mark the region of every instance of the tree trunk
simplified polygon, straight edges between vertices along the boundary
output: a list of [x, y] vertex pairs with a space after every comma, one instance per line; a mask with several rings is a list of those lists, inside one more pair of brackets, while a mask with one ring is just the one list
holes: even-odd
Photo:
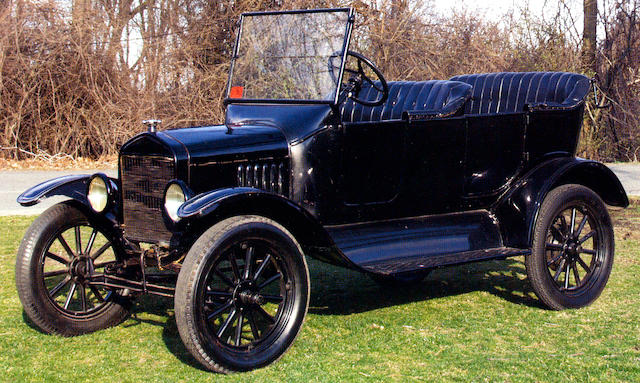
[[584, 0], [584, 23], [583, 36], [582, 59], [584, 70], [593, 73], [597, 73], [596, 50], [596, 34], [598, 11], [597, 0]]

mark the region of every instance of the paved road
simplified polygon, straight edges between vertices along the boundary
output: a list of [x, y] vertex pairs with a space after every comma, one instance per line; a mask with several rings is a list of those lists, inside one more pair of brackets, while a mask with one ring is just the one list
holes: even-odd
[[[63, 199], [63, 197], [55, 197], [47, 199], [36, 205], [29, 207], [21, 207], [16, 201], [17, 196], [25, 190], [30, 187], [46, 180], [68, 174], [92, 174], [96, 172], [103, 172], [108, 175], [113, 177], [117, 175], [117, 170], [112, 169], [110, 170], [92, 170], [70, 171], [32, 171], [28, 170], [20, 171], [0, 171], [0, 215], [35, 215], [39, 214], [47, 208]], [[626, 164], [610, 164], [608, 165], [620, 179], [625, 189], [629, 195], [640, 196], [640, 164]]]
[[640, 164], [634, 163], [619, 163], [615, 164], [606, 164], [618, 177], [622, 183], [628, 195], [633, 196], [640, 196]]

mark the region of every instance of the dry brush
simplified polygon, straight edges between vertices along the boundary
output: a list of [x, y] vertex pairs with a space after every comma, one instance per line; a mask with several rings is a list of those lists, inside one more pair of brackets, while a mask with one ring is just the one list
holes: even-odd
[[[391, 80], [440, 79], [463, 73], [501, 71], [556, 70], [580, 71], [581, 39], [571, 32], [572, 20], [562, 6], [556, 16], [546, 20], [531, 19], [523, 9], [524, 17], [506, 16], [499, 20], [488, 20], [464, 11], [445, 16], [432, 13], [429, 2], [399, 0], [355, 1], [265, 0], [73, 0], [69, 10], [58, 2], [2, 1], [0, 6], [0, 74], [0, 144], [3, 156], [17, 158], [40, 153], [69, 155], [75, 157], [95, 157], [116, 153], [120, 144], [144, 128], [139, 121], [150, 116], [162, 119], [165, 127], [219, 123], [223, 118], [222, 97], [239, 14], [248, 10], [286, 9], [333, 6], [354, 6], [359, 14], [352, 47], [371, 57]], [[602, 89], [614, 104], [610, 110], [589, 108], [580, 154], [599, 159], [636, 160], [640, 146], [637, 130], [640, 110], [640, 53], [637, 14], [640, 7], [636, 2], [608, 0], [608, 7], [602, 8], [601, 21], [606, 28], [606, 35], [597, 48]]]

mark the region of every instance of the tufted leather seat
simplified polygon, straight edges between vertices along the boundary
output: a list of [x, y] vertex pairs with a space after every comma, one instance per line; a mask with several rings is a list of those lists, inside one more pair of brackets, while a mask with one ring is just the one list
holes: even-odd
[[[411, 112], [415, 114], [419, 114], [423, 117], [444, 117], [455, 114], [471, 95], [471, 86], [462, 82], [438, 80], [430, 80], [430, 81], [412, 82], [405, 81], [389, 82], [389, 97], [381, 106], [367, 107], [348, 99], [341, 105], [340, 113], [343, 122], [372, 122], [401, 119], [404, 113]], [[362, 88], [359, 94], [360, 98], [367, 100], [375, 100], [380, 94], [369, 85]]]
[[471, 98], [466, 102], [464, 110], [465, 114], [489, 114], [519, 112], [526, 110], [545, 109], [568, 109], [583, 101], [589, 91], [590, 81], [587, 77], [576, 73], [558, 72], [505, 72], [501, 73], [470, 74], [451, 77], [452, 81], [460, 81], [472, 85], [473, 89]]

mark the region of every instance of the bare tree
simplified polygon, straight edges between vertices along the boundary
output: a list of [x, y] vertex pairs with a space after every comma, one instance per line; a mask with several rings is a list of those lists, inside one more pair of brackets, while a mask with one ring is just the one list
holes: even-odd
[[595, 73], [597, 69], [596, 58], [597, 31], [598, 11], [598, 5], [597, 0], [584, 0], [584, 18], [583, 41], [582, 52], [583, 66], [585, 70]]
[[[584, 0], [585, 12], [598, 14], [605, 33], [596, 41], [595, 17], [587, 16], [583, 33], [577, 30], [569, 7], [560, 0], [557, 14], [540, 20], [525, 9], [520, 17], [487, 20], [465, 10], [443, 15], [434, 14], [431, 1], [401, 0], [72, 0], [68, 3], [49, 1], [0, 0], [0, 95], [0, 146], [4, 155], [20, 157], [26, 152], [65, 153], [74, 156], [97, 156], [117, 153], [118, 145], [144, 128], [138, 121], [151, 115], [163, 119], [167, 128], [221, 122], [224, 111], [222, 101], [239, 14], [246, 11], [346, 6], [354, 6], [359, 14], [350, 47], [371, 57], [390, 80], [446, 79], [455, 74], [478, 72], [550, 70], [598, 73], [606, 99], [614, 105], [608, 110], [588, 108], [590, 123], [585, 126], [579, 154], [598, 159], [636, 159], [640, 151], [640, 47], [639, 0], [588, 0]], [[63, 4], [72, 4], [71, 13]]]

